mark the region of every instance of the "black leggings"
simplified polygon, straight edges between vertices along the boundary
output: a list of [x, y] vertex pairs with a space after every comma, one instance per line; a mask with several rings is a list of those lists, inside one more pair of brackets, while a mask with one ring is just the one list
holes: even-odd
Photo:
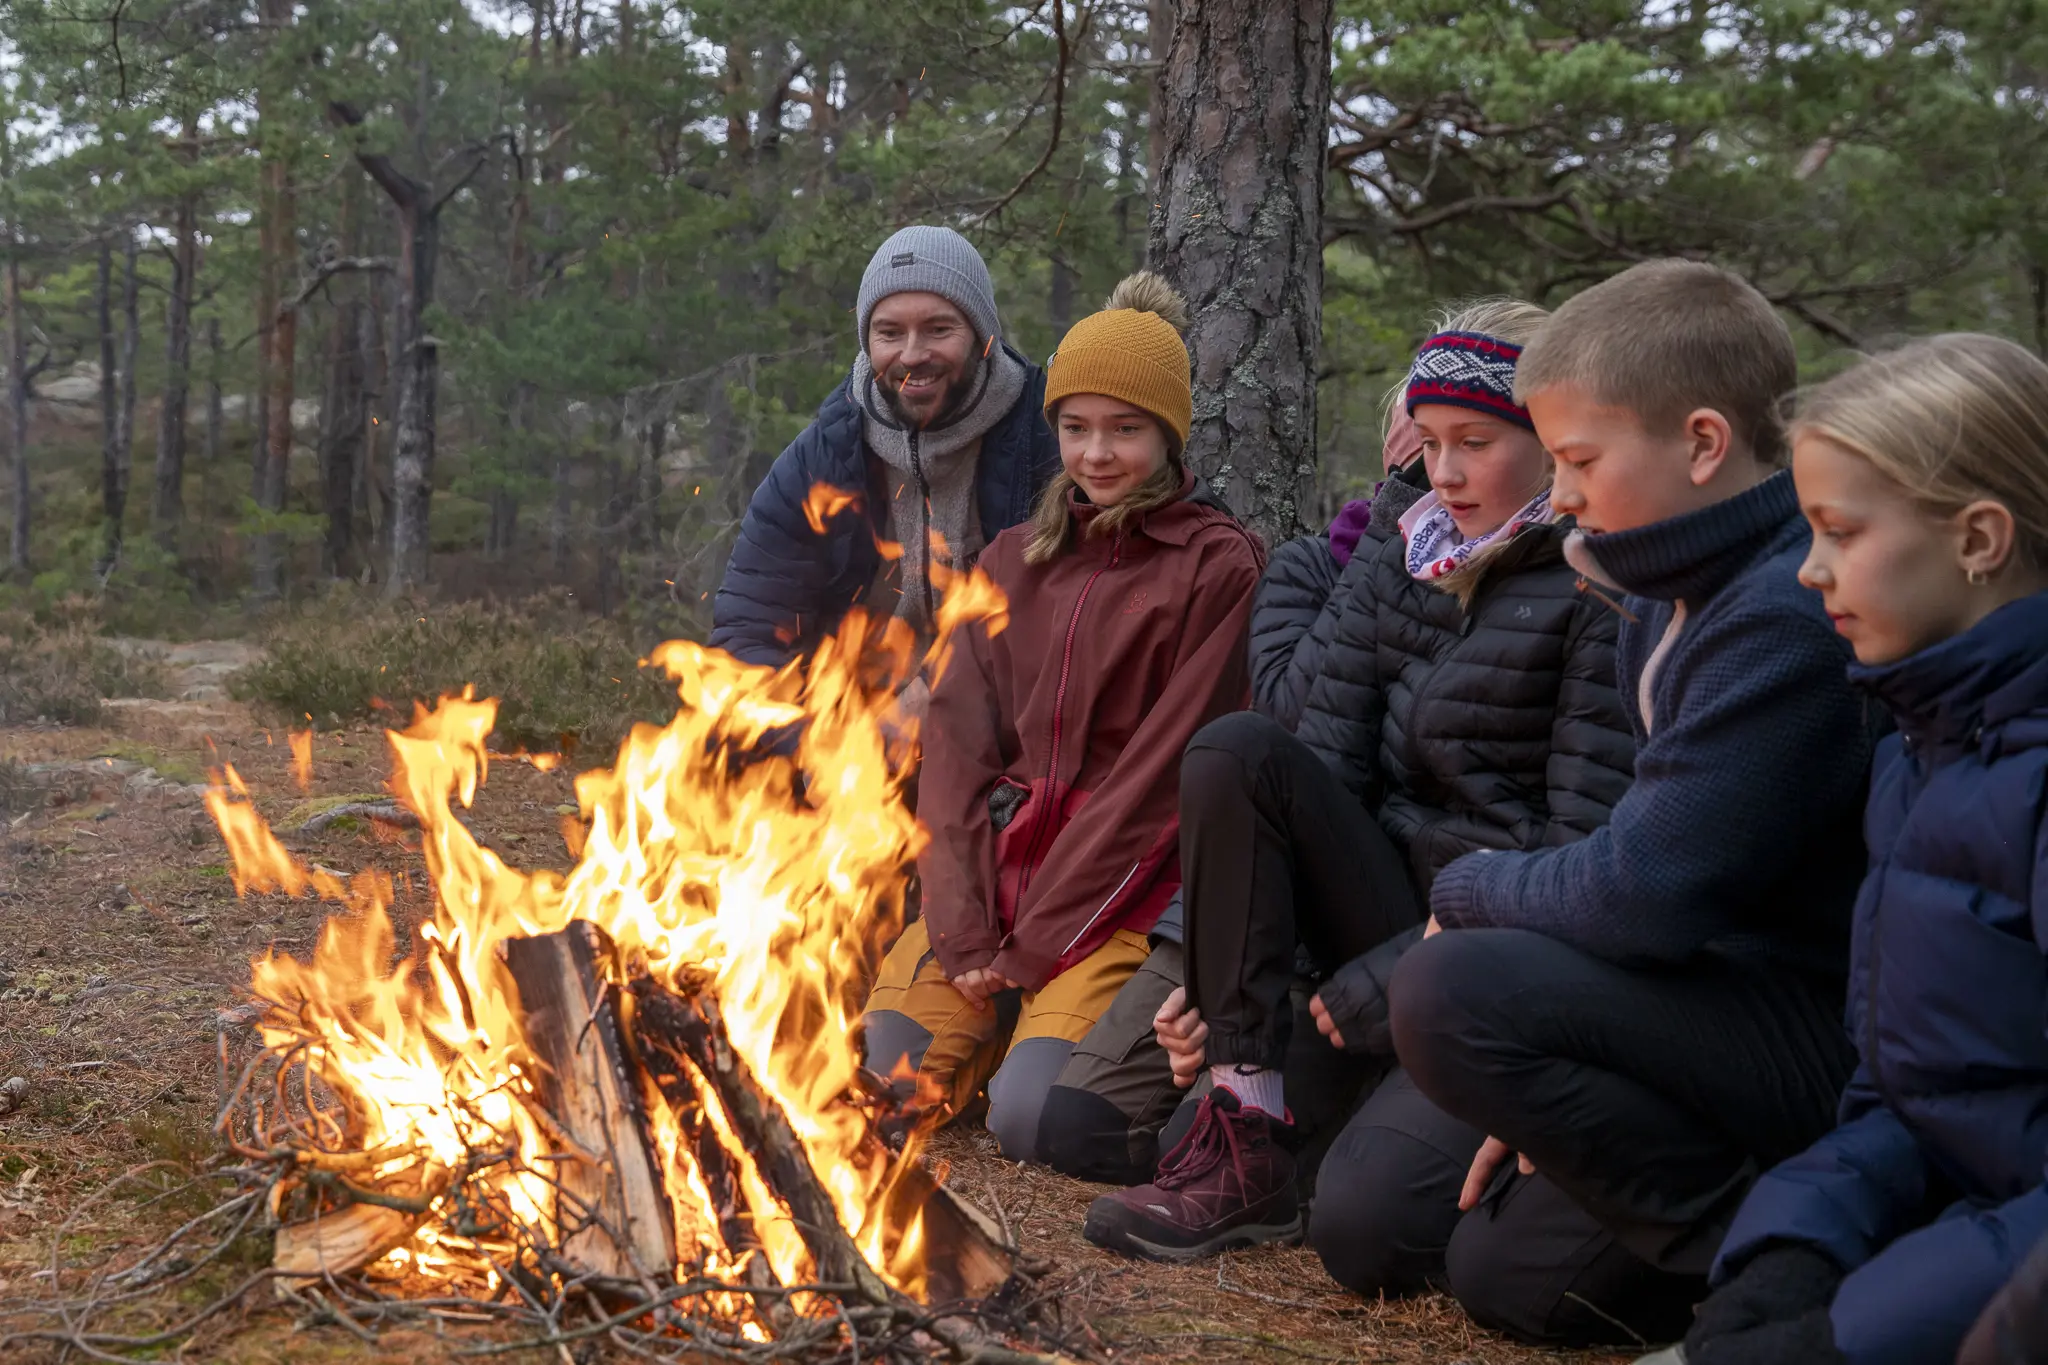
[[1281, 1068], [1287, 1056], [1292, 1014], [1288, 1001], [1300, 944], [1326, 975], [1421, 921], [1424, 913], [1404, 855], [1318, 756], [1275, 721], [1245, 711], [1212, 722], [1195, 735], [1184, 755], [1181, 774], [1181, 840], [1189, 997], [1210, 1029], [1206, 1050], [1209, 1062]]

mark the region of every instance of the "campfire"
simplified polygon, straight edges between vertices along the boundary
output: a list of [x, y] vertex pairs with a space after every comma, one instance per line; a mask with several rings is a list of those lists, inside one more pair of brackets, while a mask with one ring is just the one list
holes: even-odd
[[[575, 863], [567, 873], [518, 871], [477, 840], [461, 815], [487, 777], [495, 702], [450, 696], [389, 735], [392, 794], [416, 822], [435, 905], [409, 956], [398, 957], [389, 877], [304, 866], [271, 833], [232, 766], [220, 771], [207, 803], [231, 850], [237, 892], [311, 893], [336, 903], [309, 962], [269, 954], [252, 965], [261, 1046], [230, 1080], [219, 1128], [243, 1159], [269, 1171], [277, 1281], [288, 1290], [330, 1287], [367, 1268], [475, 1299], [524, 1303], [549, 1323], [679, 1342], [715, 1358], [1021, 1357], [1001, 1339], [1024, 1333], [1032, 1278], [1005, 1234], [981, 1211], [951, 1195], [921, 1153], [929, 1108], [861, 1068], [856, 1025], [875, 963], [901, 923], [905, 877], [923, 837], [904, 799], [886, 690], [872, 685], [908, 656], [900, 622], [880, 632], [855, 618], [800, 671], [755, 669], [686, 641], [663, 644], [647, 662], [675, 679], [680, 705], [667, 725], [636, 727], [612, 765], [577, 777], [578, 816], [563, 819]], [[1000, 617], [1001, 594], [976, 574], [944, 584], [939, 648], [963, 620]]]

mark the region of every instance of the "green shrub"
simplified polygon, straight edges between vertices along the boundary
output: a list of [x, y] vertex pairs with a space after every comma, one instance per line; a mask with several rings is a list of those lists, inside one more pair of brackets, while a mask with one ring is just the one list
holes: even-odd
[[478, 695], [500, 699], [497, 734], [507, 744], [547, 749], [568, 743], [606, 753], [637, 720], [664, 721], [675, 711], [675, 693], [659, 673], [638, 667], [644, 648], [621, 624], [585, 616], [561, 592], [514, 603], [385, 604], [343, 589], [276, 622], [263, 637], [266, 657], [230, 680], [230, 693], [300, 723], [308, 716], [324, 726], [373, 716], [398, 725], [408, 721], [413, 701], [429, 703], [472, 683]]
[[21, 611], [0, 612], [0, 725], [42, 720], [68, 724], [90, 724], [98, 719], [101, 700], [110, 697], [150, 697], [166, 695], [167, 675], [161, 660], [152, 656], [124, 651], [97, 633], [98, 619], [92, 607], [70, 600], [59, 604], [47, 621]]

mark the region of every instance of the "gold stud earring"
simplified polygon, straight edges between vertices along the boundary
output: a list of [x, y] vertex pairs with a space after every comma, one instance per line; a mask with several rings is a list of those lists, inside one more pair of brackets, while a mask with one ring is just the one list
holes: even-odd
[[1988, 575], [1980, 570], [1973, 569], [1966, 572], [1966, 581], [1972, 586], [1979, 587], [1986, 586], [1989, 581]]

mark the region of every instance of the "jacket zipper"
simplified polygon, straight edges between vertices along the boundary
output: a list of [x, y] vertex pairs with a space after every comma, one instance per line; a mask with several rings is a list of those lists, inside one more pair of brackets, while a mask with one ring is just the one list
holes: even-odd
[[936, 616], [931, 578], [930, 533], [931, 508], [928, 482], [921, 462], [920, 445], [920, 430], [913, 427], [908, 434], [908, 448], [922, 511], [920, 557], [919, 562], [922, 566], [921, 591], [923, 602], [925, 629], [932, 629]]
[[1066, 957], [1092, 929], [1122, 893], [1142, 864], [1142, 858], [1137, 861], [1110, 895], [1062, 951], [1060, 957]]
[[[1103, 574], [1119, 565], [1124, 535], [1119, 531], [1113, 542], [1110, 558], [1086, 580], [1077, 598], [1065, 635], [1061, 667], [1050, 731], [1050, 744], [1045, 784], [1047, 800], [1057, 800], [1056, 782], [1063, 725], [1063, 708], [1070, 675], [1072, 655], [1080, 617], [1093, 587]], [[1018, 899], [1020, 905], [1041, 855], [1040, 844], [1043, 832], [1050, 822], [1043, 819], [1033, 834], [1032, 844], [1019, 874]]]

